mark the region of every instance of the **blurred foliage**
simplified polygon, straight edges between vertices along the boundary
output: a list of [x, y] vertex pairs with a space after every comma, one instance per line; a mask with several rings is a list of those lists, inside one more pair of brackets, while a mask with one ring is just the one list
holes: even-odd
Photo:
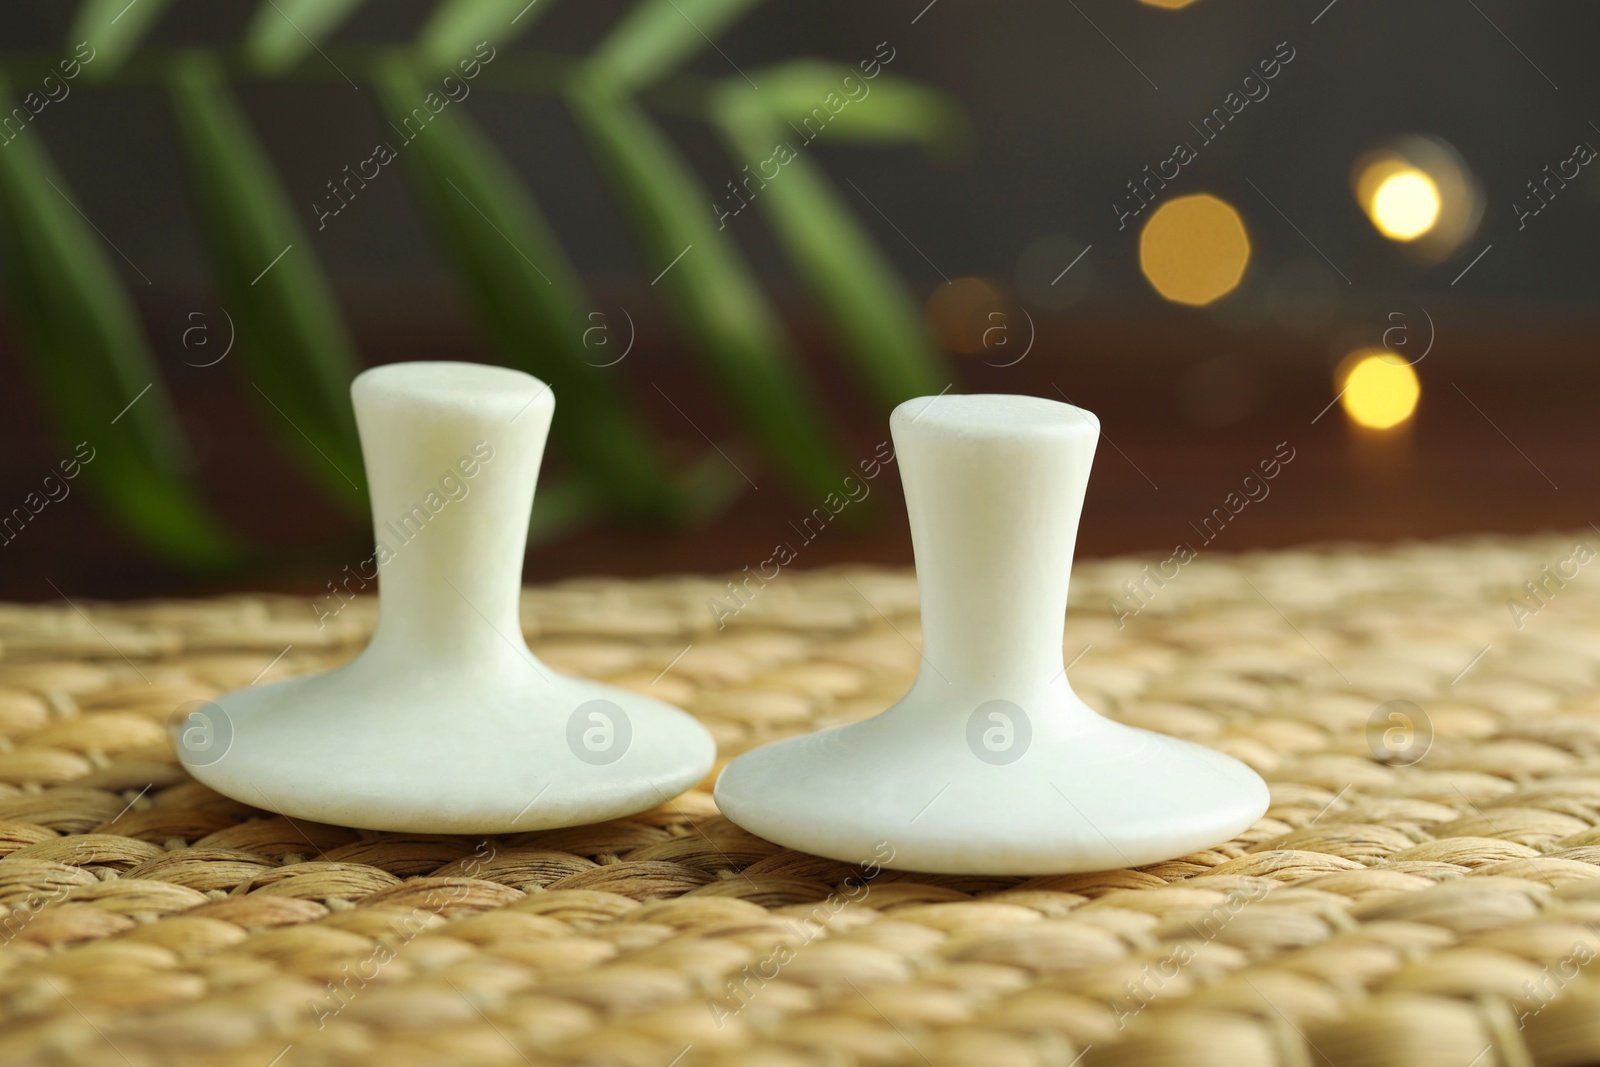
[[[811, 498], [835, 491], [849, 466], [790, 332], [713, 203], [759, 200], [762, 215], [874, 402], [884, 407], [947, 387], [952, 375], [924, 330], [914, 299], [804, 144], [824, 125], [838, 142], [939, 145], [961, 126], [955, 107], [931, 89], [885, 74], [871, 58], [854, 67], [805, 59], [710, 81], [677, 72], [759, 0], [638, 0], [585, 58], [520, 53], [510, 62], [499, 51], [531, 29], [555, 0], [440, 0], [410, 45], [342, 48], [336, 64], [322, 47], [364, 0], [261, 0], [239, 48], [140, 49], [165, 10], [164, 0], [83, 0], [72, 25], [66, 50], [84, 61], [72, 75], [27, 57], [8, 57], [15, 80], [82, 75], [84, 84], [165, 84], [221, 301], [233, 321], [241, 370], [265, 423], [329, 497], [357, 515], [366, 509], [359, 444], [347, 392], [361, 362], [306, 231], [230, 86], [239, 79], [336, 78], [371, 85], [382, 116], [396, 132], [413, 188], [498, 360], [546, 379], [561, 399], [552, 437], [570, 460], [570, 481], [540, 494], [533, 525], [545, 534], [606, 516], [664, 525], [711, 516], [747, 483], [715, 450], [677, 471], [629, 401], [610, 351], [590, 349], [595, 305], [531, 192], [462, 108], [448, 106], [449, 79], [475, 78], [499, 58], [499, 90], [555, 93], [568, 107], [685, 336], [746, 431], [792, 488]], [[63, 436], [91, 441], [101, 457], [84, 475], [104, 506], [151, 550], [196, 567], [229, 567], [247, 549], [212, 516], [197, 484], [182, 432], [117, 268], [36, 134], [21, 121], [0, 149], [0, 253], [7, 259], [12, 306]], [[651, 113], [662, 109], [707, 123], [734, 164], [728, 193], [708, 190]], [[0, 108], [14, 116], [42, 110], [36, 90], [17, 97], [0, 77]], [[805, 139], [773, 164], [792, 129]]]

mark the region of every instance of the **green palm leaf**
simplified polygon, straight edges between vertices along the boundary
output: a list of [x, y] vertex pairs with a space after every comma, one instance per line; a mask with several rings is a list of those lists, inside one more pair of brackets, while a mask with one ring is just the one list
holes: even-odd
[[83, 75], [88, 82], [104, 81], [116, 73], [130, 56], [169, 4], [170, 0], [86, 0], [79, 9], [68, 34], [66, 45], [70, 49], [85, 41], [94, 49], [92, 61], [84, 64]]
[[[760, 68], [753, 73], [762, 88], [749, 101], [805, 141], [821, 137], [826, 141], [862, 141], [880, 143], [916, 143], [928, 148], [948, 148], [960, 142], [966, 132], [963, 117], [954, 103], [938, 90], [884, 72], [878, 63], [870, 77], [861, 68], [808, 59]], [[741, 79], [729, 79], [717, 95], [720, 100], [730, 100], [749, 85]]]
[[[948, 387], [952, 370], [924, 333], [915, 301], [861, 226], [862, 208], [833, 186], [802, 144], [767, 178], [775, 145], [825, 127], [829, 140], [943, 147], [961, 124], [941, 95], [880, 72], [885, 54], [854, 67], [805, 60], [744, 72], [714, 39], [760, 0], [636, 0], [587, 58], [519, 53], [478, 84], [521, 93], [562, 92], [669, 308], [746, 430], [788, 482], [816, 495], [835, 491], [846, 466], [792, 337], [734, 240], [733, 206], [758, 191], [763, 217], [871, 392], [884, 404]], [[328, 63], [345, 82], [376, 74], [383, 107], [405, 127], [424, 102], [426, 138], [384, 146], [390, 159], [404, 153], [415, 186], [501, 360], [537, 373], [560, 391], [565, 415], [553, 429], [574, 467], [567, 479], [542, 493], [531, 522], [535, 537], [548, 537], [607, 513], [660, 523], [704, 519], [753, 482], [732, 445], [673, 471], [608, 365], [619, 349], [588, 344], [595, 333], [616, 335], [616, 322], [597, 322], [591, 300], [529, 191], [467, 116], [445, 72], [467, 79], [544, 14], [554, 0], [437, 0], [411, 47], [334, 48]], [[359, 446], [347, 389], [360, 364], [309, 240], [369, 181], [377, 154], [333, 177], [339, 189], [301, 220], [227, 85], [225, 74], [335, 81], [329, 72], [305, 61], [361, 7], [362, 0], [257, 0], [241, 49], [154, 50], [130, 61], [171, 0], [81, 0], [67, 42], [88, 81], [142, 84], [165, 76], [238, 364], [269, 425], [333, 495], [352, 509], [364, 503]], [[62, 428], [84, 444], [106, 434], [88, 481], [138, 537], [169, 555], [205, 565], [237, 559], [237, 550], [194, 493], [184, 443], [122, 285], [39, 144], [22, 133], [0, 149], [0, 239], [19, 320]], [[708, 122], [744, 168], [727, 175], [742, 197], [709, 192], [641, 104]], [[675, 71], [709, 49], [739, 73], [719, 84]], [[53, 70], [46, 57], [11, 56], [9, 70]], [[677, 399], [647, 379], [635, 387], [655, 390], [686, 420]]]
[[365, 494], [359, 483], [362, 459], [347, 390], [359, 364], [308, 238], [296, 220], [267, 157], [229, 93], [218, 63], [208, 55], [194, 52], [176, 63], [172, 74], [172, 93], [196, 197], [219, 277], [223, 306], [236, 322], [239, 351], [254, 389], [268, 409], [263, 415], [306, 466], [343, 503], [358, 513], [365, 507]]
[[25, 134], [0, 148], [0, 247], [7, 261], [13, 308], [25, 332], [39, 377], [65, 438], [90, 454], [81, 476], [115, 516], [149, 547], [168, 557], [198, 567], [222, 567], [237, 561], [235, 545], [194, 493], [188, 455], [172, 405], [152, 359], [133, 307], [97, 236], [71, 199], [69, 188], [34, 135]]
[[[736, 161], [746, 161], [753, 180], [746, 188], [753, 203], [761, 209], [812, 296], [827, 313], [845, 349], [854, 357], [853, 363], [887, 409], [911, 397], [940, 392], [955, 380], [953, 370], [928, 337], [912, 294], [861, 227], [819, 167], [807, 156], [805, 143], [779, 115], [804, 114], [791, 105], [774, 114], [768, 105], [825, 99], [827, 81], [799, 93], [782, 78], [762, 75], [763, 91], [753, 94], [741, 80], [730, 80], [712, 98], [712, 114]], [[872, 107], [870, 95], [857, 104], [846, 104], [837, 117]], [[831, 137], [837, 129], [832, 120], [821, 130]]]
[[281, 75], [292, 69], [350, 17], [365, 0], [262, 0], [245, 34], [244, 52], [247, 60], [258, 73], [269, 76]]
[[580, 78], [569, 94], [574, 112], [658, 276], [651, 285], [660, 284], [670, 296], [670, 304], [728, 390], [736, 411], [796, 483], [820, 494], [834, 490], [844, 466], [829, 443], [834, 438], [819, 413], [815, 394], [802, 374], [789, 335], [733, 243], [712, 224], [711, 198], [700, 189], [684, 161], [634, 103]]
[[596, 330], [622, 330], [622, 324], [593, 318], [595, 306], [531, 196], [506, 163], [458, 106], [433, 115], [421, 102], [427, 92], [403, 60], [396, 58], [382, 67], [378, 84], [392, 125], [412, 135], [397, 146], [417, 181], [417, 188], [456, 263], [502, 361], [543, 378], [555, 391], [563, 411], [552, 432], [611, 508], [640, 517], [665, 517], [676, 509], [675, 495], [658, 460], [659, 449], [641, 432], [639, 419], [623, 402], [612, 382], [620, 372], [601, 369], [624, 344], [619, 340], [607, 347], [585, 348], [584, 339], [605, 337]]
[[715, 47], [713, 37], [756, 5], [761, 0], [640, 0], [600, 44], [587, 64], [594, 83], [616, 92], [634, 92], [651, 84], [706, 46]]
[[416, 43], [417, 60], [428, 70], [442, 70], [474, 57], [478, 46], [485, 43], [493, 47], [515, 39], [551, 7], [555, 0], [441, 0], [418, 35]]

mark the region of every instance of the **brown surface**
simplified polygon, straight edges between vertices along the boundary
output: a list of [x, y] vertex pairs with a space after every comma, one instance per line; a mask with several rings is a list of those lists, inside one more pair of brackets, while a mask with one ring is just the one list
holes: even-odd
[[[1425, 394], [1411, 428], [1392, 435], [1358, 434], [1336, 407], [1312, 422], [1330, 401], [1332, 368], [1346, 349], [1376, 342], [1387, 318], [1374, 310], [1371, 330], [1335, 346], [1267, 328], [1241, 334], [1195, 317], [1139, 322], [1083, 317], [1042, 321], [1036, 348], [1012, 368], [987, 366], [983, 356], [958, 357], [955, 392], [1004, 391], [1070, 398], [1100, 415], [1107, 438], [1100, 446], [1080, 532], [1080, 555], [1102, 556], [1131, 551], [1171, 552], [1282, 441], [1297, 452], [1266, 500], [1243, 511], [1216, 544], [1231, 551], [1337, 540], [1385, 541], [1476, 532], [1526, 533], [1583, 527], [1600, 519], [1600, 439], [1594, 432], [1593, 398], [1600, 395], [1600, 368], [1588, 348], [1589, 322], [1435, 306], [1438, 342], [1418, 368]], [[247, 379], [226, 363], [207, 373], [176, 364], [167, 377], [197, 452], [208, 497], [231, 526], [263, 553], [245, 572], [207, 578], [152, 560], [107, 523], [81, 488], [0, 549], [0, 598], [55, 599], [47, 578], [70, 596], [118, 597], [265, 587], [313, 595], [347, 563], [370, 555], [370, 530], [332, 507], [275, 447], [274, 412], [256, 410]], [[820, 502], [795, 493], [740, 440], [740, 430], [690, 356], [661, 342], [667, 324], [644, 322], [638, 349], [617, 371], [679, 464], [711, 452], [699, 429], [722, 444], [757, 484], [709, 527], [676, 533], [599, 525], [530, 551], [526, 576], [539, 582], [579, 574], [649, 575], [677, 571], [733, 570], [758, 563]], [[837, 523], [799, 552], [802, 568], [849, 561], [905, 564], [912, 556], [893, 469], [873, 485], [874, 508], [861, 524]], [[0, 394], [1, 491], [16, 504], [64, 454], [30, 386]], [[408, 304], [388, 296], [391, 317], [368, 316], [363, 348], [389, 359], [477, 357], [477, 347], [429, 303], [414, 322], [398, 318]], [[886, 418], [865, 402], [857, 378], [829, 352], [826, 336], [807, 335], [808, 371], [820, 381], [829, 410], [849, 436], [845, 460], [868, 456], [885, 437]], [[1217, 359], [1231, 359], [1248, 392], [1226, 426], [1196, 426], [1196, 367]], [[562, 476], [563, 460], [552, 452], [544, 476], [547, 485]], [[663, 400], [652, 385], [659, 384], [695, 425]]]
[[[719, 817], [704, 785], [658, 809], [611, 824], [486, 839], [370, 833], [285, 819], [215, 794], [186, 778], [165, 745], [163, 726], [181, 703], [342, 662], [370, 631], [373, 603], [361, 600], [319, 632], [297, 601], [245, 596], [197, 603], [0, 607], [0, 902], [25, 909], [0, 922], [0, 1062], [58, 1064], [388, 1065], [437, 1062], [664, 1065], [1225, 1065], [1229, 1067], [1559, 1067], [1600, 1061], [1600, 981], [1583, 965], [1600, 953], [1600, 587], [1584, 570], [1517, 629], [1506, 603], [1572, 549], [1572, 537], [1359, 551], [1200, 556], [1120, 630], [1103, 606], [1140, 567], [1130, 558], [1079, 565], [1066, 639], [1073, 687], [1107, 714], [1224, 749], [1258, 768], [1273, 786], [1270, 812], [1235, 842], [1143, 869], [1027, 879], [865, 873], [755, 839]], [[918, 663], [915, 584], [907, 571], [785, 573], [718, 633], [705, 606], [717, 579], [572, 583], [528, 592], [523, 613], [533, 647], [553, 666], [680, 702], [714, 731], [724, 758], [773, 737], [865, 717], [901, 695]], [[1396, 700], [1411, 701], [1415, 744], [1374, 759]]]

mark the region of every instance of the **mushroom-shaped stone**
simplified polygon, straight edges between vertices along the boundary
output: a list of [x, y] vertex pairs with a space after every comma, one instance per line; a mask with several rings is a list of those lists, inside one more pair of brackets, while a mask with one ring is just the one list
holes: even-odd
[[238, 690], [188, 712], [171, 731], [179, 757], [195, 778], [230, 797], [286, 815], [371, 829], [410, 832], [498, 833], [583, 824], [627, 815], [664, 803], [709, 773], [716, 749], [708, 732], [682, 710], [637, 694], [556, 673], [530, 653], [519, 623], [521, 572], [536, 481], [554, 410], [552, 390], [536, 378], [510, 369], [463, 363], [404, 363], [367, 370], [351, 386], [373, 508], [380, 617], [371, 642], [352, 662], [324, 673]]
[[1221, 752], [1104, 718], [1074, 695], [1063, 666], [1064, 621], [1074, 542], [1100, 427], [1095, 415], [1048, 399], [1005, 395], [947, 395], [906, 401], [890, 417], [917, 562], [923, 641], [919, 674], [905, 698], [872, 719], [764, 746], [735, 759], [721, 775], [714, 792], [720, 809], [737, 825], [783, 845], [844, 861], [917, 871], [1021, 875], [1127, 867], [1173, 858], [1226, 841], [1251, 825], [1268, 807], [1268, 788], [1251, 769]]

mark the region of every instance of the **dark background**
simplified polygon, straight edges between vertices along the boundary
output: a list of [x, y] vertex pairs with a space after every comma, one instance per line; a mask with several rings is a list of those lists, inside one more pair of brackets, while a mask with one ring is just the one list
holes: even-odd
[[[1511, 204], [1581, 140], [1600, 146], [1600, 73], [1592, 54], [1600, 15], [1591, 4], [1463, 0], [1238, 2], [1202, 0], [1175, 12], [1124, 0], [995, 4], [898, 2], [764, 4], [722, 35], [689, 69], [713, 78], [808, 54], [854, 63], [887, 40], [897, 53], [889, 70], [940, 86], [966, 109], [969, 137], [948, 159], [905, 149], [819, 143], [812, 150], [848, 195], [847, 177], [872, 199], [849, 203], [923, 301], [950, 278], [984, 277], [1005, 291], [1010, 349], [959, 357], [953, 390], [1064, 395], [1099, 414], [1105, 431], [1079, 537], [1082, 553], [1167, 552], [1281, 441], [1297, 450], [1266, 502], [1251, 506], [1216, 542], [1227, 551], [1319, 541], [1585, 528], [1600, 518], [1595, 409], [1600, 167], [1590, 167], [1521, 231]], [[78, 491], [0, 549], [0, 597], [131, 596], [240, 586], [315, 590], [367, 533], [328, 504], [277, 448], [246, 382], [228, 363], [199, 370], [182, 361], [188, 315], [217, 309], [162, 89], [78, 84], [34, 123], [92, 222], [141, 271], [122, 267], [202, 468], [207, 498], [241, 535], [277, 550], [241, 574], [197, 576], [143, 554]], [[638, 325], [636, 349], [615, 369], [660, 434], [699, 454], [705, 441], [651, 386], [659, 383], [759, 484], [710, 527], [674, 534], [598, 526], [533, 549], [528, 576], [732, 569], [757, 561], [814, 502], [789, 492], [739, 436], [722, 398], [684, 345], [559, 102], [479, 87], [464, 105], [521, 171], [604, 306], [626, 307]], [[488, 358], [482, 337], [400, 176], [378, 181], [313, 240], [366, 361]], [[1245, 283], [1226, 299], [1200, 310], [1164, 303], [1139, 274], [1137, 224], [1119, 232], [1112, 202], [1283, 41], [1296, 49], [1265, 100], [1251, 106], [1174, 181], [1172, 193], [1214, 192], [1242, 214], [1254, 249]], [[1439, 137], [1457, 149], [1484, 194], [1482, 222], [1450, 258], [1425, 266], [1373, 229], [1350, 192], [1351, 165], [1364, 151], [1411, 132]], [[328, 82], [241, 85], [237, 91], [310, 230], [324, 181], [368, 153], [382, 126], [370, 91]], [[1395, 432], [1358, 431], [1330, 401], [1336, 362], [1402, 320], [1421, 341], [1433, 330], [1417, 417]], [[8, 313], [0, 314], [0, 510], [10, 510], [71, 448], [52, 434]], [[753, 212], [734, 226], [863, 457], [887, 434], [881, 417], [862, 400]], [[808, 545], [801, 566], [844, 560], [910, 561], [904, 517], [887, 477], [874, 486], [875, 514]], [[516, 48], [583, 55], [627, 7], [618, 2], [552, 4]], [[255, 5], [191, 1], [174, 4], [151, 36], [149, 46], [237, 41]], [[60, 51], [74, 5], [16, 0], [0, 5], [0, 52]], [[388, 0], [366, 4], [329, 45], [410, 39], [432, 5]], [[704, 127], [670, 116], [661, 121], [711, 187], [734, 171]], [[1092, 247], [1048, 306], [1033, 299], [1066, 263], [1029, 247], [1057, 235]]]

